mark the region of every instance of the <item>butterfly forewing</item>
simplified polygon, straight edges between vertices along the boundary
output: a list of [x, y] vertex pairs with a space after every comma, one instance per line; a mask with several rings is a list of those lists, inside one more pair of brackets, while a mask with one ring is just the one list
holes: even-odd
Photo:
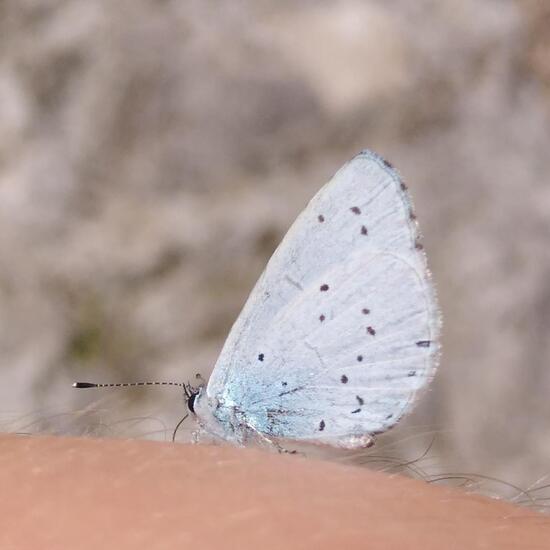
[[389, 429], [411, 408], [416, 392], [427, 384], [435, 370], [438, 348], [439, 315], [424, 256], [418, 242], [417, 226], [405, 187], [391, 166], [373, 153], [365, 151], [346, 164], [314, 198], [296, 221], [270, 260], [229, 335], [207, 387], [207, 394], [212, 408], [229, 407], [239, 411], [248, 426], [266, 436], [350, 447], [365, 444], [365, 436]]

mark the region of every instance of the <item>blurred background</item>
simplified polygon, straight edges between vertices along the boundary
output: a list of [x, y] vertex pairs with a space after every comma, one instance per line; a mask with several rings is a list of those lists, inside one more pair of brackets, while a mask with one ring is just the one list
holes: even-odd
[[544, 485], [550, 469], [550, 3], [539, 0], [246, 1], [76, 0], [4, 0], [0, 5], [0, 429], [7, 431], [167, 438], [186, 409], [179, 389], [75, 391], [72, 380], [108, 381], [161, 380], [188, 381], [197, 373], [208, 376], [230, 327], [275, 246], [312, 195], [346, 161], [363, 148], [372, 148], [387, 158], [405, 175], [415, 202], [444, 317], [443, 354], [439, 375], [417, 410], [375, 450], [384, 455], [398, 439], [405, 454], [421, 453], [436, 435], [425, 467], [429, 474], [455, 472], [492, 476], [524, 487]]

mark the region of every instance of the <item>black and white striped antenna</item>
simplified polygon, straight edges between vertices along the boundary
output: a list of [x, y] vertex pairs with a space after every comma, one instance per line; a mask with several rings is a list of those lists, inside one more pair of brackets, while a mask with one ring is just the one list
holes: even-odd
[[193, 388], [188, 384], [180, 382], [164, 381], [149, 381], [147, 382], [115, 383], [103, 383], [81, 382], [77, 382], [73, 383], [72, 387], [79, 389], [116, 387], [119, 388], [127, 387], [150, 386], [174, 386], [183, 387], [186, 397], [189, 398], [192, 392]]

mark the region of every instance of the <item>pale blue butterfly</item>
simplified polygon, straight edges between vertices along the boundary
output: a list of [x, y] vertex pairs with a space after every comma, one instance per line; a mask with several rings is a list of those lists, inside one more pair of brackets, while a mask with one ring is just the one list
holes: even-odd
[[[371, 446], [375, 435], [391, 428], [411, 409], [420, 390], [426, 387], [436, 371], [439, 351], [440, 314], [407, 188], [391, 165], [375, 153], [365, 150], [349, 162], [318, 192], [292, 226], [270, 260], [230, 333], [207, 385], [196, 388], [184, 385], [189, 408], [199, 423], [198, 440], [206, 434], [243, 446], [249, 440], [269, 441], [279, 446], [285, 442], [322, 444], [349, 449]], [[76, 383], [78, 387], [102, 386], [96, 384]]]

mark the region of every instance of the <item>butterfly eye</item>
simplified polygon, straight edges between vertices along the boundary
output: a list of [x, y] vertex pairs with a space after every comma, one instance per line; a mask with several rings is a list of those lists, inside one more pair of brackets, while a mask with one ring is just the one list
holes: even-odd
[[195, 411], [194, 407], [196, 398], [198, 394], [199, 393], [192, 393], [188, 399], [187, 402], [187, 406], [190, 412], [194, 414], [195, 414]]

